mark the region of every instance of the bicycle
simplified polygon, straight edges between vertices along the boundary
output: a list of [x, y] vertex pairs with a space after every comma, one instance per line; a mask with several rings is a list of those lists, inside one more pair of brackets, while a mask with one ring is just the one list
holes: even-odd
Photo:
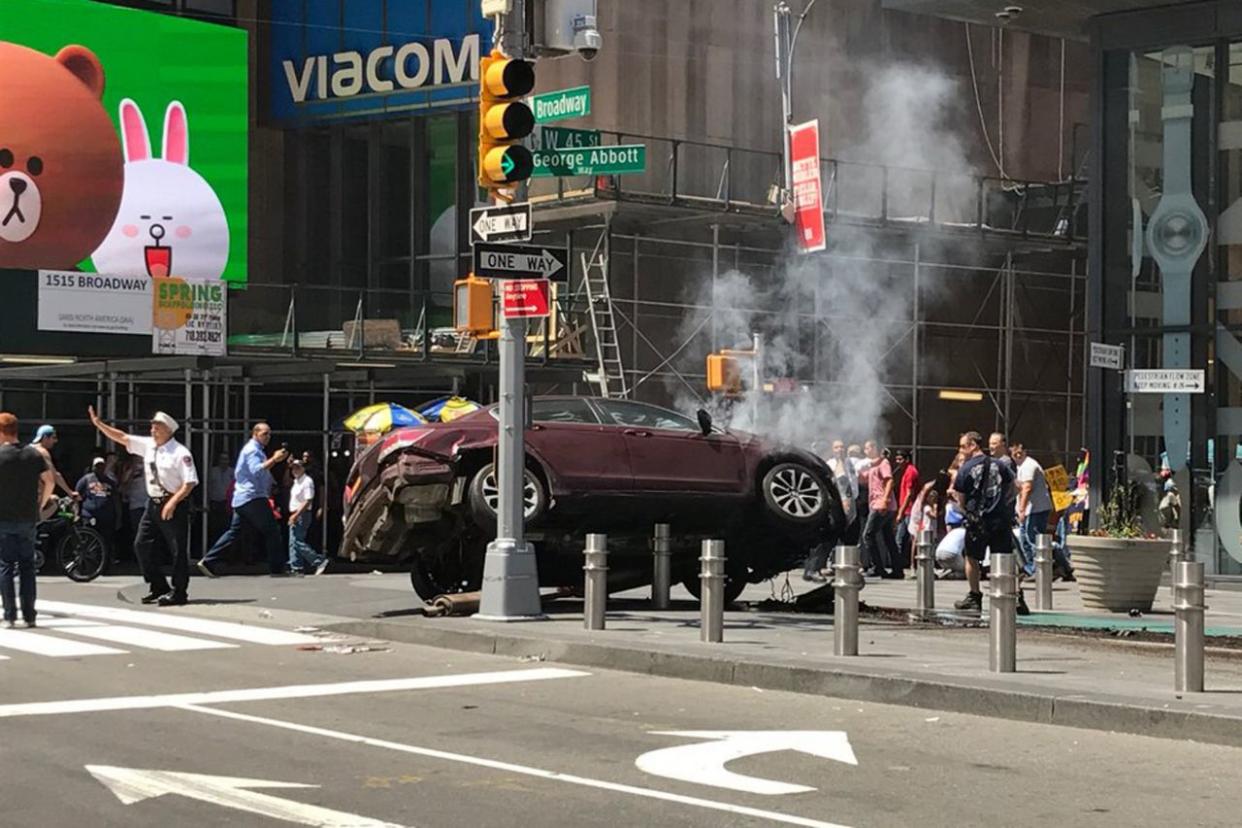
[[71, 497], [58, 498], [55, 514], [39, 523], [36, 530], [35, 564], [38, 571], [43, 570], [47, 557], [46, 550], [52, 549], [57, 568], [73, 581], [82, 583], [92, 581], [105, 571], [109, 558], [108, 545], [103, 536], [91, 525], [94, 519], [85, 519], [81, 517], [78, 503]]

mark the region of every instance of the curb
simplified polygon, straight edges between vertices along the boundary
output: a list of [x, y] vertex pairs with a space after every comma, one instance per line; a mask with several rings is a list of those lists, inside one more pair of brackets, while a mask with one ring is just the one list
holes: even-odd
[[1242, 715], [1204, 710], [1207, 694], [1190, 694], [1162, 703], [1137, 703], [1120, 698], [1051, 692], [1033, 687], [988, 687], [929, 678], [913, 673], [884, 673], [831, 666], [800, 666], [756, 660], [739, 661], [724, 654], [714, 656], [590, 641], [570, 641], [504, 632], [456, 630], [424, 624], [371, 620], [328, 624], [323, 629], [356, 636], [446, 649], [691, 680], [792, 692], [1053, 725], [1242, 747]]

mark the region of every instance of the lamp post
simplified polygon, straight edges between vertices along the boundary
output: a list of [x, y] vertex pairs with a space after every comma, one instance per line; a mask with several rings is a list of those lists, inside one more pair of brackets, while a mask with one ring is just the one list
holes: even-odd
[[782, 216], [788, 223], [792, 223], [793, 217], [792, 203], [793, 199], [792, 165], [790, 155], [789, 132], [792, 121], [792, 68], [798, 35], [805, 19], [818, 0], [810, 0], [791, 27], [792, 10], [785, 0], [779, 0], [774, 6], [774, 20], [776, 76], [781, 89], [782, 109], [782, 156], [783, 182], [778, 200]]

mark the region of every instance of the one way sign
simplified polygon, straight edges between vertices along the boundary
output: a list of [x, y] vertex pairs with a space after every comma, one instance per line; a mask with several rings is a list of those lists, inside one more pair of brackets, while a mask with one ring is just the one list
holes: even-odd
[[530, 203], [488, 206], [471, 210], [472, 245], [482, 242], [507, 242], [530, 241], [532, 234], [532, 212]]
[[475, 276], [490, 278], [547, 278], [564, 282], [568, 282], [567, 253], [566, 248], [548, 247], [537, 247], [497, 244], [478, 243], [473, 246], [473, 263]]

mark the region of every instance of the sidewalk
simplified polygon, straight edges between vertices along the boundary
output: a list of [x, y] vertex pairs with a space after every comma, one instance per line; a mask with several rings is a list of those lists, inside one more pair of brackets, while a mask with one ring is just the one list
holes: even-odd
[[[510, 624], [486, 623], [467, 618], [425, 618], [415, 614], [331, 624], [335, 631], [397, 641], [570, 664], [918, 707], [1061, 725], [1242, 746], [1242, 657], [1208, 649], [1206, 694], [1174, 695], [1172, 646], [1057, 634], [1039, 627], [1048, 624], [1086, 628], [1141, 626], [1172, 629], [1168, 591], [1162, 590], [1153, 613], [1141, 618], [1083, 612], [1073, 584], [1056, 584], [1057, 613], [1020, 619], [1017, 674], [989, 673], [987, 628], [905, 624], [863, 615], [858, 658], [832, 656], [832, 616], [735, 610], [725, 613], [725, 643], [714, 645], [699, 642], [698, 605], [678, 586], [671, 612], [650, 611], [644, 589], [611, 597], [606, 631], [584, 631], [581, 601], [563, 600], [549, 605], [547, 621]], [[1208, 625], [1223, 634], [1242, 634], [1242, 593], [1210, 589]], [[861, 597], [870, 606], [913, 607], [914, 581], [869, 582]], [[966, 591], [964, 582], [937, 582], [937, 603], [948, 607]], [[750, 586], [741, 598], [753, 606], [772, 595], [771, 585]], [[812, 585], [790, 579], [796, 592]]]

